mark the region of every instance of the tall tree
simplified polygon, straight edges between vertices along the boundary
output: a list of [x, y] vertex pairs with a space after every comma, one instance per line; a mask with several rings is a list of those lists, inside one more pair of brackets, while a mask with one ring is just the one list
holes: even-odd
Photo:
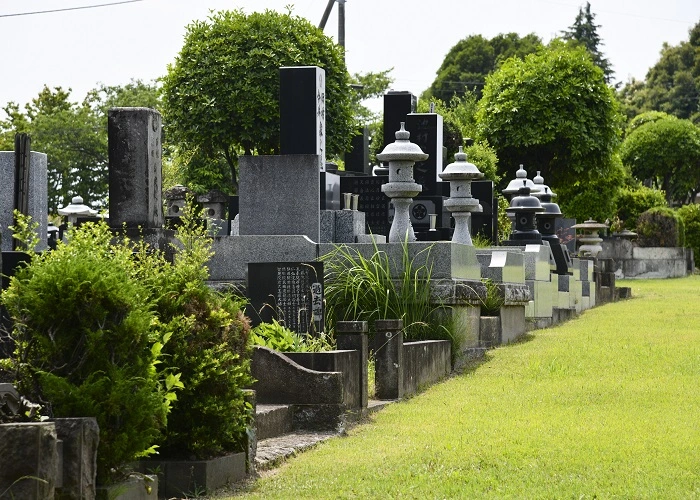
[[603, 44], [600, 37], [597, 32], [600, 25], [595, 24], [595, 15], [591, 11], [590, 2], [586, 2], [586, 6], [580, 8], [573, 25], [569, 27], [569, 29], [562, 32], [562, 37], [566, 40], [583, 46], [591, 56], [594, 62], [604, 73], [606, 82], [609, 84], [614, 73], [610, 62], [604, 56], [600, 49]]
[[320, 30], [302, 18], [270, 11], [247, 15], [240, 10], [215, 12], [206, 21], [196, 21], [188, 26], [184, 46], [163, 80], [164, 108], [167, 130], [184, 151], [206, 156], [215, 165], [224, 159], [229, 168], [228, 188], [235, 190], [238, 184], [237, 159], [240, 154], [270, 154], [279, 152], [279, 66], [320, 66], [326, 71], [326, 114], [327, 124], [326, 147], [329, 154], [342, 154], [349, 145], [353, 126], [348, 76], [341, 49]]
[[450, 49], [437, 73], [436, 78], [429, 89], [428, 94], [448, 103], [454, 95], [461, 95], [467, 90], [474, 90], [480, 98], [486, 76], [491, 73], [504, 61], [511, 57], [518, 57], [522, 58], [540, 48], [542, 44], [541, 39], [532, 33], [521, 38], [517, 33], [499, 34], [490, 41], [480, 35], [473, 35], [461, 40]]
[[541, 170], [550, 186], [561, 191], [563, 204], [573, 204], [575, 196], [583, 198], [584, 191], [595, 185], [596, 189], [588, 198], [592, 204], [583, 204], [569, 214], [578, 217], [600, 216], [605, 206], [595, 201], [599, 198], [612, 200], [614, 193], [606, 193], [615, 185], [608, 180], [621, 174], [614, 157], [621, 133], [621, 118], [612, 89], [605, 82], [602, 70], [595, 65], [582, 47], [571, 47], [560, 42], [556, 42], [537, 53], [527, 56], [524, 61], [516, 58], [507, 60], [498, 70], [488, 77], [477, 115], [478, 133], [495, 148], [499, 161], [499, 172], [509, 180], [521, 162], [530, 171]]
[[689, 119], [695, 123], [700, 123], [700, 21], [689, 31], [689, 39], [674, 47], [664, 42], [659, 61], [648, 71], [645, 82], [633, 80], [627, 83], [619, 95], [626, 109], [627, 115], [631, 117], [636, 114], [648, 111], [661, 111], [683, 119]]

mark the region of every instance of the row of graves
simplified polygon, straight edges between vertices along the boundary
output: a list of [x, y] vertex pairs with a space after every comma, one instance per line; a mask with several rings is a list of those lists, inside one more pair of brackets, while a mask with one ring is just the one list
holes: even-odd
[[[615, 297], [614, 274], [596, 256], [572, 257], [575, 228], [565, 222], [552, 193], [539, 175], [531, 182], [522, 166], [504, 193], [509, 197], [514, 229], [510, 239], [497, 246], [497, 198], [493, 187], [461, 151], [445, 166], [441, 115], [415, 113], [416, 98], [408, 92], [389, 92], [384, 99], [384, 149], [377, 157], [383, 165], [370, 168], [366, 130], [357, 135], [342, 172], [325, 162], [325, 71], [316, 67], [280, 68], [281, 155], [239, 157], [239, 196], [229, 198], [213, 192], [199, 198], [216, 230], [209, 269], [212, 287], [235, 286], [247, 294], [252, 324], [275, 319], [297, 333], [312, 335], [334, 329], [338, 350], [324, 353], [280, 353], [256, 347], [251, 368], [256, 381], [258, 453], [273, 436], [300, 429], [338, 429], [352, 416], [364, 415], [370, 405], [367, 390], [369, 350], [375, 351], [376, 399], [394, 401], [448, 375], [455, 366], [490, 347], [514, 341], [531, 329], [550, 326]], [[432, 269], [430, 285], [434, 305], [448, 306], [445, 319], [455, 325], [462, 351], [452, 354], [449, 341], [404, 342], [401, 318], [386, 318], [372, 326], [360, 320], [324, 325], [324, 258], [340, 245], [346, 245], [369, 259], [376, 251], [386, 254], [393, 279], [402, 279], [404, 252], [417, 265]], [[179, 217], [184, 206], [186, 189], [180, 186], [167, 192], [163, 201], [161, 162], [161, 116], [154, 110], [142, 108], [116, 108], [109, 111], [109, 226], [166, 250], [173, 235], [165, 220]], [[15, 208], [39, 221], [40, 250], [47, 249], [47, 155], [30, 151], [25, 143], [12, 152], [0, 152], [0, 184], [0, 216], [3, 288], [17, 263], [9, 227]], [[487, 298], [487, 279], [503, 302], [496, 317], [482, 318], [481, 309]], [[77, 223], [90, 213], [77, 197], [64, 211]], [[474, 248], [471, 235], [477, 233], [493, 242], [492, 247]]]

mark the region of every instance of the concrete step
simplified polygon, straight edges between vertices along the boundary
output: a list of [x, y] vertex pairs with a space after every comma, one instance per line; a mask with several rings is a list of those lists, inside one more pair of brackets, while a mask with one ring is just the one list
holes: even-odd
[[288, 458], [313, 447], [319, 443], [326, 440], [339, 435], [339, 433], [334, 431], [314, 432], [297, 431], [258, 441], [255, 462], [256, 470], [260, 471], [276, 467]]
[[258, 404], [256, 408], [256, 416], [257, 438], [260, 441], [279, 436], [292, 432], [293, 428], [293, 412], [292, 405], [276, 404]]

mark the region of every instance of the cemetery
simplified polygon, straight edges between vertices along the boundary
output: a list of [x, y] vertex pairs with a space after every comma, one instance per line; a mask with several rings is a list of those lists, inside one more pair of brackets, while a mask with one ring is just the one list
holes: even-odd
[[[498, 192], [461, 149], [451, 160], [443, 157], [442, 117], [435, 113], [415, 113], [415, 96], [399, 92], [387, 93], [384, 102], [384, 146], [373, 169], [365, 159], [338, 171], [326, 163], [325, 150], [324, 73], [320, 67], [284, 67], [280, 69], [280, 155], [241, 156], [239, 193], [233, 198], [213, 192], [196, 199], [203, 210], [193, 226], [184, 215], [191, 209], [186, 187], [176, 186], [163, 194], [161, 164], [161, 115], [148, 108], [114, 108], [109, 111], [109, 206], [107, 239], [117, 240], [113, 260], [129, 272], [130, 259], [143, 263], [143, 281], [151, 283], [161, 270], [205, 255], [202, 267], [184, 268], [201, 287], [191, 297], [206, 304], [217, 291], [245, 296], [245, 303], [216, 302], [200, 325], [183, 322], [158, 341], [135, 336], [132, 347], [154, 354], [144, 362], [155, 370], [158, 352], [174, 348], [179, 331], [184, 346], [193, 341], [186, 329], [209, 328], [220, 334], [234, 322], [241, 339], [260, 323], [282, 325], [301, 338], [332, 339], [332, 350], [291, 352], [259, 345], [248, 350], [234, 342], [228, 370], [241, 369], [234, 404], [223, 409], [243, 415], [244, 425], [226, 446], [238, 452], [198, 457], [196, 451], [135, 461], [133, 481], [147, 479], [132, 498], [171, 497], [203, 488], [208, 492], [275, 463], [281, 458], [268, 455], [272, 440], [295, 433], [337, 434], [388, 403], [409, 397], [483, 357], [488, 349], [519, 341], [530, 331], [563, 323], [599, 305], [631, 297], [630, 288], [616, 286], [616, 278], [684, 276], [694, 271], [692, 250], [674, 247], [639, 247], [625, 237], [608, 237], [606, 223], [566, 221], [540, 172], [531, 180], [522, 164], [503, 193], [509, 200], [512, 234], [498, 238]], [[94, 498], [104, 493], [95, 482], [98, 443], [111, 439], [91, 416], [19, 423], [19, 411], [28, 404], [9, 381], [0, 385], [0, 415], [15, 419], [0, 425], [0, 491], [10, 491], [18, 498]], [[81, 241], [80, 228], [102, 219], [94, 214], [75, 215], [75, 222], [61, 231], [64, 244], [50, 246], [46, 208], [46, 154], [30, 151], [26, 137], [18, 139], [16, 151], [0, 152], [0, 210], [2, 286], [9, 298], [22, 291], [18, 277], [43, 259], [28, 254], [55, 255]], [[181, 364], [153, 383], [170, 405], [185, 399], [188, 381], [183, 347]], [[22, 227], [18, 213], [36, 222], [34, 238], [15, 239], [9, 226]], [[18, 333], [28, 326], [19, 322], [9, 301], [2, 318], [4, 331]], [[14, 346], [5, 335], [0, 350], [10, 360]], [[207, 243], [198, 243], [195, 227], [207, 226]], [[163, 261], [152, 260], [146, 248], [163, 251]], [[192, 292], [183, 284], [171, 297]], [[136, 287], [129, 292], [142, 299], [146, 292]], [[476, 233], [489, 244], [474, 246]], [[573, 236], [567, 243], [557, 235], [562, 232]], [[163, 313], [151, 323], [174, 318]], [[72, 208], [79, 207], [83, 199], [74, 198]], [[30, 475], [42, 481], [20, 480]]]

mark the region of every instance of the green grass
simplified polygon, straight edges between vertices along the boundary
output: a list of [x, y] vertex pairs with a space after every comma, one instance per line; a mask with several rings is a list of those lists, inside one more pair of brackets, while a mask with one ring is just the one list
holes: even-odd
[[678, 280], [630, 281], [635, 299], [596, 308], [559, 327], [535, 332], [521, 343], [489, 351], [487, 361], [409, 400], [391, 406], [376, 415], [374, 422], [351, 429], [348, 437], [334, 439], [291, 460], [276, 473], [256, 482], [250, 496], [269, 498], [700, 498], [700, 275]]

